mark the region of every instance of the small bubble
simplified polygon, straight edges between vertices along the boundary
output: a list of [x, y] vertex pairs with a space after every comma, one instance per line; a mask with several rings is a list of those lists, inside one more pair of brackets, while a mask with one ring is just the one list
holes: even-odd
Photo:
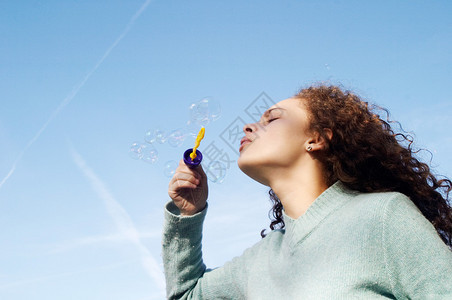
[[178, 167], [178, 163], [176, 161], [172, 160], [165, 162], [164, 171], [164, 175], [167, 177], [172, 178], [175, 173], [176, 168]]
[[142, 144], [141, 149], [141, 155], [142, 153], [141, 160], [143, 160], [145, 162], [152, 164], [156, 162], [158, 159], [158, 152], [155, 147], [151, 144], [150, 145], [144, 144]]
[[207, 104], [209, 113], [209, 117], [211, 121], [214, 121], [220, 118], [221, 116], [221, 107], [219, 102], [215, 100], [211, 97], [206, 97], [200, 101]]
[[157, 129], [153, 130], [148, 130], [145, 134], [144, 138], [146, 142], [151, 144], [155, 142], [157, 142], [161, 144], [163, 144], [167, 139], [166, 133], [163, 130]]
[[165, 132], [161, 130], [157, 130], [153, 133], [155, 134], [156, 141], [161, 144], [165, 143], [166, 139], [167, 141], [167, 136]]
[[180, 147], [183, 143], [186, 137], [186, 136], [183, 129], [176, 129], [171, 132], [168, 137], [168, 143], [173, 147]]
[[186, 135], [191, 137], [196, 138], [199, 132], [202, 127], [202, 125], [196, 123], [190, 120], [191, 121], [188, 121], [184, 129]]
[[330, 70], [330, 68], [329, 64], [325, 64], [325, 68], [328, 70]]
[[210, 121], [208, 115], [207, 107], [203, 106], [203, 105], [198, 103], [194, 103], [189, 107], [190, 117], [189, 121], [193, 123], [199, 124], [203, 126], [207, 125]]
[[220, 104], [211, 97], [205, 97], [197, 102], [190, 105], [189, 108], [189, 122], [194, 123], [204, 126], [211, 122], [216, 120], [220, 117], [221, 113], [221, 108]]
[[138, 142], [134, 142], [131, 146], [130, 148], [129, 155], [132, 158], [137, 160], [141, 159], [142, 155], [142, 153], [141, 148], [142, 144]]
[[155, 138], [154, 130], [148, 130], [145, 134], [144, 139], [147, 143], [151, 143], [155, 142], [156, 139]]
[[208, 165], [206, 169], [206, 174], [208, 179], [213, 182], [216, 183], [222, 183], [224, 180], [226, 173], [226, 165], [219, 161], [211, 161]]

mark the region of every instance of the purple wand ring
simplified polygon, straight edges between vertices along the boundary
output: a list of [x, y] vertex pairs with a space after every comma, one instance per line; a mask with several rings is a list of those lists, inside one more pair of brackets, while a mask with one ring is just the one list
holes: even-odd
[[198, 150], [196, 150], [196, 155], [198, 156], [192, 160], [190, 156], [190, 155], [193, 151], [193, 148], [189, 149], [188, 149], [184, 152], [183, 159], [185, 164], [190, 168], [195, 168], [201, 163], [202, 159], [202, 153]]

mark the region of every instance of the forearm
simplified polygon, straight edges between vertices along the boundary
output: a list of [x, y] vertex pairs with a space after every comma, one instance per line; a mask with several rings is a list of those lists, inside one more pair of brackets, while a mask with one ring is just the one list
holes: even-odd
[[204, 273], [206, 269], [202, 259], [201, 245], [202, 235], [202, 227], [207, 208], [195, 215], [189, 217], [185, 216], [183, 217], [178, 215], [178, 209], [170, 202], [166, 205], [165, 216], [165, 220], [163, 236], [163, 259], [167, 288], [167, 295], [168, 299], [189, 299], [190, 292], [194, 287], [199, 279]]

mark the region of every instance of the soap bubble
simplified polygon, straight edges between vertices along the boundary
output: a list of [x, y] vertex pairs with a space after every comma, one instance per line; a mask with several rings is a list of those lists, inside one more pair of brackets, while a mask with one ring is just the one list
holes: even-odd
[[213, 182], [216, 183], [222, 183], [224, 180], [226, 173], [226, 168], [225, 164], [219, 161], [211, 161], [208, 165], [206, 169], [206, 174], [208, 179]]
[[130, 148], [129, 155], [132, 158], [137, 160], [141, 159], [142, 155], [142, 153], [141, 148], [142, 144], [138, 142], [134, 142], [131, 146]]
[[192, 123], [195, 123], [204, 126], [213, 121], [217, 120], [220, 116], [221, 112], [221, 108], [219, 103], [210, 97], [205, 97], [197, 102], [190, 105], [189, 108], [189, 113], [190, 119], [188, 120]]
[[149, 130], [145, 133], [144, 140], [148, 143], [152, 143], [156, 141], [155, 134], [154, 135], [154, 130]]
[[156, 141], [161, 144], [165, 143], [166, 139], [167, 141], [167, 136], [165, 132], [161, 130], [156, 130], [155, 133]]
[[209, 116], [208, 107], [206, 103], [198, 102], [190, 105], [189, 110], [190, 114], [190, 118], [189, 120], [194, 123], [199, 124], [204, 126], [210, 122]]
[[207, 97], [200, 101], [207, 102], [208, 102], [208, 106], [209, 110], [210, 118], [211, 121], [215, 121], [220, 118], [221, 114], [221, 107], [219, 102], [210, 97]]
[[[189, 120], [184, 127], [169, 131], [166, 131], [156, 128], [146, 131], [143, 142], [136, 142], [131, 145], [129, 154], [133, 159], [142, 160], [153, 165], [159, 158], [159, 154], [156, 148], [156, 144], [164, 144], [166, 141], [172, 147], [181, 147], [187, 137], [191, 137], [196, 138], [202, 127], [220, 118], [221, 110], [220, 104], [211, 97], [206, 97], [190, 105], [189, 110]], [[209, 163], [209, 180], [220, 183], [224, 180], [226, 169], [223, 163], [217, 161]], [[171, 177], [174, 173], [178, 163], [169, 160], [164, 166], [164, 172], [166, 176]]]
[[191, 136], [194, 138], [196, 138], [199, 132], [202, 127], [203, 126], [199, 124], [192, 121], [188, 121], [185, 128], [184, 129], [187, 136]]
[[158, 158], [158, 153], [154, 146], [137, 142], [135, 142], [131, 145], [130, 149], [129, 154], [131, 158], [139, 160], [142, 160], [151, 164], [156, 162]]
[[186, 135], [183, 129], [176, 129], [171, 132], [168, 137], [168, 143], [173, 147], [180, 147], [183, 143], [186, 137]]
[[146, 142], [151, 144], [155, 142], [162, 144], [167, 140], [167, 136], [165, 132], [159, 129], [154, 129], [156, 130], [149, 130], [145, 133], [145, 137], [144, 138]]
[[176, 168], [178, 167], [178, 163], [176, 161], [172, 160], [165, 162], [164, 171], [164, 175], [167, 177], [172, 178], [175, 173]]
[[141, 155], [142, 153], [141, 160], [151, 164], [155, 163], [158, 159], [158, 152], [155, 147], [151, 144], [142, 144], [141, 147]]

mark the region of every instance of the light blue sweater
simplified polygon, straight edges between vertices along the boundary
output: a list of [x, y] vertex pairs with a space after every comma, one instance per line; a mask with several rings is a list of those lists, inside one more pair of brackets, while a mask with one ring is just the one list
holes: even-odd
[[223, 266], [214, 270], [206, 269], [202, 259], [201, 246], [203, 221], [208, 208], [193, 216], [181, 217], [175, 205], [171, 201], [166, 205], [163, 241], [163, 256], [168, 299], [362, 299], [452, 299], [452, 252], [443, 242], [432, 225], [421, 213], [409, 198], [399, 193], [375, 193], [365, 194], [348, 190], [341, 182], [337, 182], [318, 197], [303, 215], [295, 220], [284, 214], [285, 230], [274, 230], [255, 245]]

